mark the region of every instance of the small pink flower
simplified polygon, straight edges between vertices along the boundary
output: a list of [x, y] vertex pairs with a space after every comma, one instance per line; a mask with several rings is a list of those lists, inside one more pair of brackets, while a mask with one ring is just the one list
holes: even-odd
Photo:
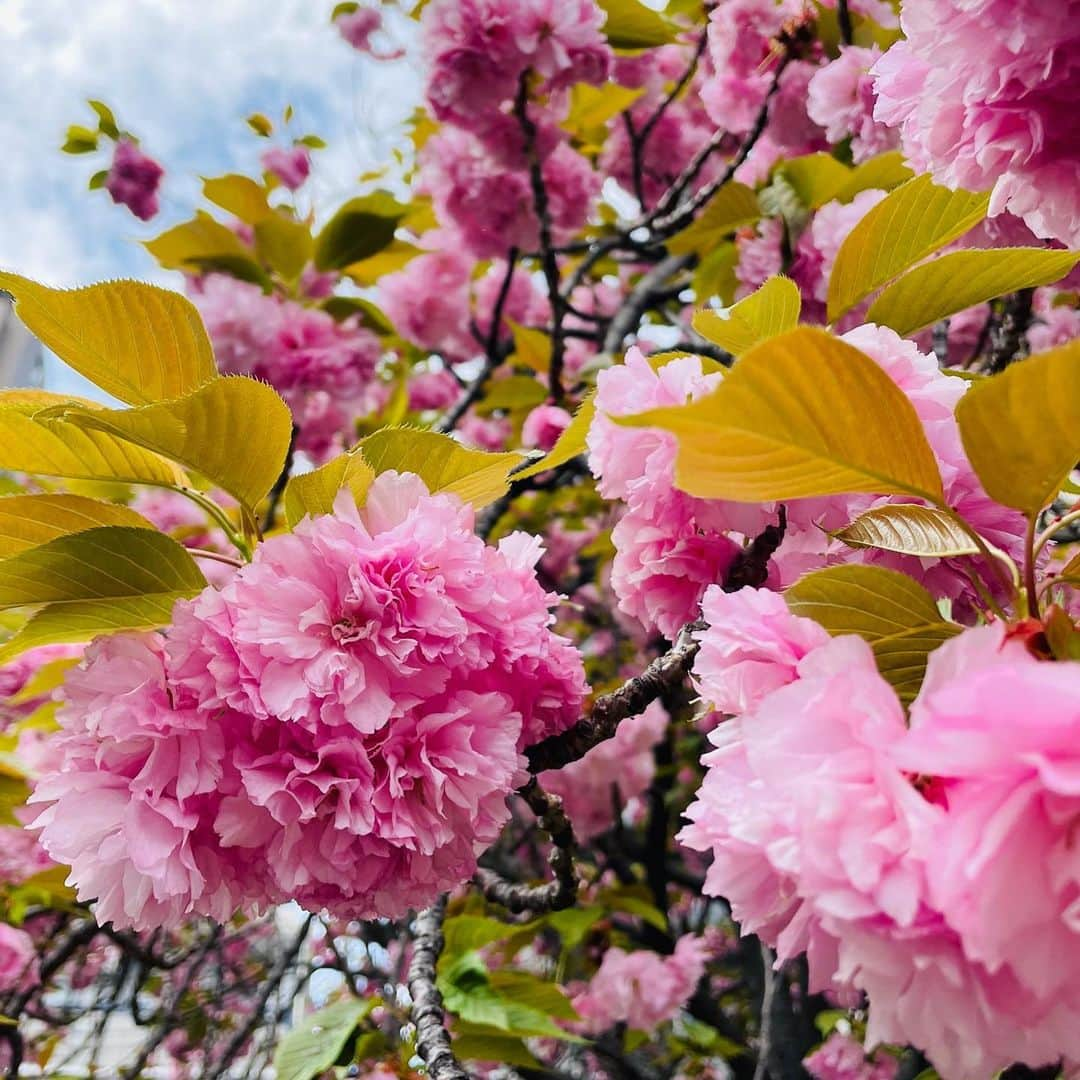
[[8, 924], [0, 922], [0, 992], [4, 992], [36, 983], [38, 979], [36, 953], [32, 940], [26, 932]]
[[525, 419], [522, 429], [522, 443], [525, 447], [550, 451], [560, 436], [570, 424], [572, 417], [564, 408], [552, 405], [541, 405], [532, 410]]
[[157, 192], [165, 170], [157, 162], [141, 151], [134, 142], [126, 138], [122, 138], [117, 141], [111, 166], [105, 181], [105, 188], [115, 203], [127, 206], [134, 215], [145, 222], [157, 214], [159, 207]]
[[309, 176], [311, 165], [310, 153], [305, 146], [297, 145], [289, 148], [275, 147], [266, 150], [261, 156], [261, 162], [264, 169], [274, 175], [289, 190], [294, 191], [300, 187]]

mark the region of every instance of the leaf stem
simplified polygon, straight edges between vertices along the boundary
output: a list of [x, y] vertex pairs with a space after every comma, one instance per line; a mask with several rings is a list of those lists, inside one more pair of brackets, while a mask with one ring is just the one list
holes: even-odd
[[202, 509], [221, 527], [230, 541], [246, 560], [250, 561], [252, 550], [249, 544], [237, 531], [233, 523], [223, 509], [200, 492], [194, 489], [178, 485], [162, 485], [179, 493], [198, 505]]
[[1027, 614], [1037, 619], [1039, 615], [1039, 599], [1035, 574], [1036, 558], [1036, 533], [1039, 514], [1036, 512], [1029, 515], [1024, 544], [1025, 557], [1024, 568], [1024, 588], [1027, 599]]
[[1067, 513], [1055, 519], [1035, 540], [1031, 559], [1036, 560], [1056, 532], [1080, 520], [1080, 504]]

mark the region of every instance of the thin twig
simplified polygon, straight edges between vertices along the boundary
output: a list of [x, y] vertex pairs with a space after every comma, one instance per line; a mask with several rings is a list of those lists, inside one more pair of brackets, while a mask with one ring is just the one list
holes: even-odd
[[299, 429], [296, 424], [293, 424], [287, 453], [281, 471], [268, 496], [268, 503], [260, 530], [262, 534], [266, 534], [274, 528], [277, 511], [290, 477]]
[[537, 887], [508, 881], [493, 871], [481, 867], [473, 878], [487, 899], [501, 905], [513, 913], [556, 911], [570, 907], [575, 903], [579, 884], [573, 865], [575, 840], [571, 824], [563, 808], [561, 799], [542, 790], [533, 777], [518, 791], [536, 815], [542, 829], [549, 835], [552, 845], [549, 862], [554, 875], [553, 880]]
[[641, 277], [620, 307], [609, 326], [603, 342], [603, 352], [610, 353], [617, 351], [625, 339], [638, 325], [641, 318], [654, 302], [658, 290], [668, 279], [692, 263], [694, 255], [669, 255]]

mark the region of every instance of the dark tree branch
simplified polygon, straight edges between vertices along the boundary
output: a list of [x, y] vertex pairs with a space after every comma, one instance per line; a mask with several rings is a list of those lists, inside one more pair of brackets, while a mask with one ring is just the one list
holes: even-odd
[[838, 26], [843, 44], [850, 45], [854, 42], [854, 30], [848, 0], [837, 0], [837, 12]]
[[436, 985], [436, 966], [444, 944], [442, 925], [445, 916], [446, 900], [445, 894], [433, 905], [418, 915], [415, 926], [413, 954], [408, 973], [407, 982], [412, 1001], [411, 1016], [417, 1030], [417, 1052], [426, 1064], [428, 1076], [433, 1080], [472, 1080], [453, 1054], [450, 1037], [445, 1025], [445, 1014], [441, 995]]
[[528, 71], [522, 74], [514, 107], [514, 111], [523, 132], [534, 205], [539, 227], [539, 243], [541, 262], [552, 310], [551, 354], [549, 372], [549, 389], [554, 401], [559, 402], [563, 398], [562, 375], [565, 347], [562, 328], [565, 313], [560, 290], [560, 273], [552, 239], [552, 227], [548, 196], [544, 179], [542, 165], [537, 146], [537, 127], [528, 112]]
[[286, 457], [280, 473], [268, 495], [268, 503], [260, 530], [264, 535], [274, 528], [277, 512], [291, 473], [297, 437], [299, 430], [294, 422], [292, 429]]
[[769, 525], [742, 550], [733, 562], [727, 573], [723, 587], [725, 592], [734, 592], [743, 587], [758, 588], [765, 584], [768, 576], [768, 563], [782, 542], [786, 531], [787, 520], [785, 507], [781, 504], [778, 509], [778, 520], [776, 525]]
[[636, 284], [611, 321], [603, 341], [603, 351], [610, 353], [618, 350], [627, 336], [637, 327], [643, 315], [656, 301], [657, 295], [669, 278], [691, 264], [694, 257], [690, 255], [669, 255], [644, 274]]
[[1021, 289], [1007, 298], [1000, 322], [991, 332], [991, 348], [985, 370], [990, 374], [1001, 373], [1009, 364], [1028, 355], [1027, 331], [1032, 322], [1034, 289]]
[[558, 797], [544, 792], [534, 777], [518, 791], [536, 815], [542, 828], [550, 837], [552, 845], [549, 861], [554, 877], [552, 881], [540, 886], [531, 886], [508, 881], [493, 871], [481, 868], [477, 872], [474, 879], [488, 900], [499, 904], [514, 913], [556, 911], [571, 907], [577, 899], [578, 882], [573, 863], [575, 840], [571, 824]]

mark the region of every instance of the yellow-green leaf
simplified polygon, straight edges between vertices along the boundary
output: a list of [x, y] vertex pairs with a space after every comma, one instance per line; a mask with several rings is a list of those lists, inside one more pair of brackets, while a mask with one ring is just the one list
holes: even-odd
[[507, 320], [511, 328], [514, 344], [514, 352], [511, 358], [512, 362], [528, 367], [541, 374], [549, 372], [552, 347], [551, 340], [547, 334], [540, 330], [523, 326], [512, 320]]
[[267, 200], [267, 194], [263, 186], [251, 178], [241, 174], [228, 174], [223, 176], [203, 179], [203, 194], [210, 201], [226, 210], [238, 219], [252, 225], [257, 224], [273, 212]]
[[629, 109], [644, 92], [643, 88], [623, 87], [613, 83], [595, 86], [585, 83], [578, 83], [571, 88], [569, 109], [566, 120], [560, 125], [563, 129], [575, 135], [584, 136], [588, 133], [604, 127], [608, 121]]
[[401, 269], [413, 259], [422, 253], [422, 249], [406, 241], [394, 239], [377, 253], [344, 267], [343, 272], [358, 285], [367, 287], [377, 284], [382, 277]]
[[131, 281], [111, 281], [71, 290], [53, 289], [14, 274], [0, 272], [0, 288], [10, 292], [16, 301], [16, 312], [29, 329], [66, 363], [108, 393], [129, 404], [144, 404], [187, 393], [218, 374], [211, 345], [196, 308], [182, 295], [152, 285]]
[[144, 245], [163, 268], [190, 271], [223, 271], [237, 278], [270, 288], [270, 279], [253, 257], [252, 252], [233, 231], [203, 211], [198, 211], [193, 219], [169, 229]]
[[177, 486], [186, 484], [185, 474], [177, 466], [157, 455], [104, 432], [85, 429], [58, 417], [34, 415], [44, 409], [66, 404], [70, 400], [60, 395], [42, 395], [32, 398], [22, 391], [0, 393], [0, 468], [54, 477]]
[[62, 685], [69, 670], [79, 662], [79, 657], [64, 657], [49, 661], [36, 668], [31, 676], [18, 692], [5, 699], [5, 703], [12, 706], [31, 703], [48, 695], [55, 689]]
[[455, 494], [477, 507], [482, 507], [498, 498], [508, 490], [510, 470], [523, 461], [521, 455], [514, 453], [492, 453], [466, 448], [451, 438], [434, 432], [402, 428], [387, 428], [376, 432], [364, 439], [359, 445], [360, 452], [377, 475], [389, 470], [416, 473], [432, 493], [442, 491]]
[[375, 472], [366, 462], [361, 453], [354, 450], [337, 456], [322, 466], [310, 472], [294, 476], [289, 480], [284, 493], [284, 507], [287, 524], [291, 529], [306, 516], [314, 516], [332, 513], [337, 494], [344, 488], [349, 488], [358, 506], [362, 505]]
[[408, 211], [408, 207], [401, 204], [387, 191], [377, 191], [371, 194], [357, 197], [345, 203], [329, 220], [316, 238], [314, 248], [314, 261], [320, 270], [340, 269], [375, 255], [391, 243], [398, 225]]
[[930, 262], [916, 267], [884, 289], [871, 306], [866, 317], [867, 321], [890, 327], [904, 337], [941, 319], [977, 304], [1017, 290], [1051, 284], [1068, 274], [1080, 259], [1080, 252], [1033, 248], [1015, 247], [1003, 249], [970, 249], [945, 254]]
[[310, 231], [307, 225], [294, 220], [279, 212], [274, 211], [254, 225], [256, 249], [260, 257], [287, 281], [291, 282], [297, 279], [311, 258], [313, 243]]
[[567, 463], [586, 451], [586, 440], [588, 432], [596, 413], [595, 400], [595, 391], [590, 391], [575, 411], [572, 421], [562, 433], [546, 456], [534, 464], [514, 474], [514, 480], [525, 479]]
[[155, 527], [137, 512], [125, 506], [71, 494], [29, 494], [0, 497], [0, 559], [45, 543], [61, 536], [103, 526], [118, 525], [150, 529]]
[[636, 0], [598, 0], [600, 8], [607, 14], [603, 30], [612, 48], [633, 50], [652, 48], [676, 41], [676, 28], [655, 11]]
[[545, 402], [548, 397], [548, 389], [531, 375], [512, 375], [506, 378], [490, 383], [487, 392], [474, 408], [482, 415], [498, 410], [529, 410]]
[[736, 271], [738, 260], [738, 250], [734, 241], [724, 241], [716, 246], [711, 252], [700, 259], [694, 273], [691, 286], [698, 304], [715, 298], [725, 305], [731, 304], [738, 286]]
[[79, 600], [47, 605], [35, 613], [19, 632], [0, 646], [0, 664], [8, 662], [23, 651], [47, 644], [85, 642], [99, 635], [131, 630], [148, 630], [163, 627], [169, 624], [173, 607], [177, 600], [189, 598], [194, 592], [190, 589], [123, 597], [115, 597], [104, 600]]
[[825, 151], [811, 154], [784, 161], [778, 169], [795, 191], [806, 208], [815, 209], [836, 198], [849, 182], [852, 176], [852, 170]]
[[139, 596], [165, 592], [185, 592], [192, 596], [206, 585], [205, 579], [185, 548], [172, 538], [153, 530], [123, 526], [105, 526], [64, 536], [0, 560], [0, 608], [4, 608]]
[[979, 554], [979, 549], [970, 536], [951, 516], [939, 509], [920, 505], [889, 504], [865, 511], [843, 528], [830, 534], [852, 547], [880, 549], [923, 557], [947, 557]]
[[875, 189], [890, 191], [912, 178], [914, 174], [904, 161], [902, 153], [897, 150], [880, 154], [864, 162], [852, 170], [845, 184], [833, 196], [842, 203], [850, 202], [854, 196], [864, 190]]
[[757, 344], [797, 326], [801, 309], [801, 296], [798, 288], [792, 280], [780, 274], [770, 278], [756, 291], [734, 305], [724, 314], [708, 309], [695, 312], [692, 321], [693, 328], [707, 340], [719, 345], [737, 357]]
[[218, 378], [187, 396], [131, 410], [73, 410], [65, 413], [65, 419], [88, 430], [105, 432], [157, 452], [198, 472], [251, 509], [267, 494], [283, 468], [291, 438], [292, 420], [287, 406], [270, 386], [242, 375]]
[[972, 383], [958, 404], [956, 413], [967, 456], [991, 498], [1029, 514], [1037, 513], [1053, 499], [1080, 458], [1080, 340], [1012, 364], [1004, 373]]
[[828, 319], [835, 321], [873, 291], [967, 231], [985, 216], [990, 195], [950, 190], [935, 185], [928, 175], [920, 175], [896, 188], [862, 218], [843, 242], [835, 260], [828, 287]]
[[757, 197], [752, 189], [736, 181], [729, 181], [720, 188], [695, 221], [672, 237], [667, 246], [672, 253], [706, 255], [729, 236], [736, 228], [756, 222], [763, 214]]
[[902, 701], [908, 703], [916, 696], [921, 685], [930, 652], [961, 631], [962, 627], [944, 620], [931, 594], [912, 579], [901, 573], [879, 567], [860, 565], [847, 565], [826, 568], [807, 575], [786, 590], [785, 598], [794, 613], [816, 620], [833, 636], [856, 634], [871, 644], [880, 673], [896, 690]]
[[939, 504], [943, 497], [939, 469], [918, 417], [908, 398], [871, 358], [820, 328], [802, 327], [762, 342], [743, 355], [712, 394], [688, 405], [658, 409], [615, 421], [628, 426], [661, 427], [677, 435], [676, 487], [696, 496], [752, 502], [854, 492], [913, 495]]
[[330, 1071], [345, 1048], [360, 1022], [378, 1002], [378, 998], [359, 999], [348, 997], [304, 1018], [280, 1040], [274, 1055], [274, 1069], [278, 1080], [314, 1080]]

